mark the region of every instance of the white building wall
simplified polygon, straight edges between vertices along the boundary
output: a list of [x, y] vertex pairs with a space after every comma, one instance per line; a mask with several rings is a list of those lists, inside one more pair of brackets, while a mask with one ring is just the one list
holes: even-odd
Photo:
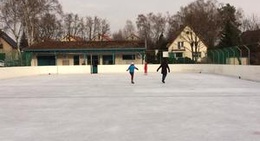
[[[122, 54], [115, 54], [115, 64], [119, 65], [124, 64], [131, 64], [129, 63], [134, 62], [136, 64], [141, 64], [145, 62], [142, 60], [142, 56], [138, 55], [140, 54], [135, 54], [135, 60], [123, 60]], [[59, 54], [58, 56], [57, 54], [57, 65], [60, 66], [73, 66], [74, 64], [73, 56], [75, 55], [68, 55], [64, 54], [64, 55]], [[38, 58], [35, 55], [32, 57], [31, 66], [38, 66], [37, 59]], [[85, 60], [85, 64], [88, 60], [86, 55], [86, 58], [84, 58], [84, 55], [80, 55], [80, 64], [78, 65], [83, 65], [83, 64]], [[102, 55], [99, 55], [99, 65], [104, 65], [102, 64], [103, 60]], [[69, 61], [68, 62], [68, 65], [64, 65], [63, 62], [65, 60]]]

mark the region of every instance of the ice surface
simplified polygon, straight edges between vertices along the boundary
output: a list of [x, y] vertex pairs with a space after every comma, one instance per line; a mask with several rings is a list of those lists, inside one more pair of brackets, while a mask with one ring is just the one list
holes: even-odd
[[188, 73], [172, 73], [168, 74], [165, 85], [161, 81], [161, 73], [152, 73], [145, 75], [138, 73], [135, 74], [135, 84], [130, 84], [130, 76], [127, 72], [117, 74], [102, 74], [46, 75], [0, 80], [0, 141], [260, 141], [260, 83], [243, 80], [236, 78], [210, 74]]

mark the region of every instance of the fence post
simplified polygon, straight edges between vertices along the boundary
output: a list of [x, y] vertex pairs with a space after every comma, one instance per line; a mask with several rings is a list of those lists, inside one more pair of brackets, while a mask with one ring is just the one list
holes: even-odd
[[214, 53], [214, 51], [213, 50], [209, 51], [212, 53], [212, 60], [213, 64], [215, 61], [214, 56], [215, 58]]
[[232, 47], [229, 47], [232, 52], [233, 52], [233, 56], [231, 57], [234, 57], [233, 62], [234, 66], [235, 64], [235, 58], [236, 54], [234, 50], [233, 51]]
[[220, 63], [219, 59], [220, 61], [220, 56], [218, 50], [214, 50], [217, 52], [217, 58], [218, 56], [217, 63], [218, 64], [220, 64], [219, 61]]
[[221, 54], [222, 52], [223, 58], [223, 64], [225, 64], [224, 60], [224, 56], [225, 56], [223, 51], [220, 49]]
[[250, 65], [251, 55], [250, 54], [250, 50], [246, 45], [242, 45], [247, 49], [248, 53], [248, 65]]
[[[242, 51], [238, 46], [234, 46], [239, 50], [240, 54], [239, 59], [238, 57], [239, 65], [243, 64], [241, 63], [242, 55]], [[239, 62], [239, 60], [240, 60], [240, 61]]]
[[[226, 48], [224, 48], [224, 51], [227, 51], [227, 57], [229, 60], [230, 55], [229, 57], [229, 52], [230, 51], [226, 50]], [[225, 63], [227, 64], [226, 57], [225, 59]], [[229, 62], [228, 60], [228, 64], [231, 64]]]

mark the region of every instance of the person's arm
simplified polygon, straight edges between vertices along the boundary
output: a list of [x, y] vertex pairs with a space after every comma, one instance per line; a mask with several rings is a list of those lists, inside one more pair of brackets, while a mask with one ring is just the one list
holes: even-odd
[[161, 65], [160, 65], [157, 70], [158, 73], [159, 69], [163, 66]]
[[167, 63], [167, 67], [169, 74], [170, 72], [170, 68], [168, 64]]

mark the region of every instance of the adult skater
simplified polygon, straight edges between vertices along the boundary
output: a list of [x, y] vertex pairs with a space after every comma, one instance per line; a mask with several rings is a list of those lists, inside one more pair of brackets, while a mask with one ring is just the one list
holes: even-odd
[[157, 70], [158, 73], [159, 69], [161, 69], [162, 78], [162, 82], [165, 83], [165, 79], [167, 75], [167, 68], [169, 73], [170, 73], [170, 69], [167, 62], [166, 58], [164, 58], [161, 64]]
[[132, 62], [126, 71], [130, 71], [129, 72], [131, 76], [131, 83], [134, 84], [134, 80], [133, 82], [134, 78], [134, 73], [135, 69], [138, 70], [137, 66], [136, 68], [135, 66], [133, 62]]

